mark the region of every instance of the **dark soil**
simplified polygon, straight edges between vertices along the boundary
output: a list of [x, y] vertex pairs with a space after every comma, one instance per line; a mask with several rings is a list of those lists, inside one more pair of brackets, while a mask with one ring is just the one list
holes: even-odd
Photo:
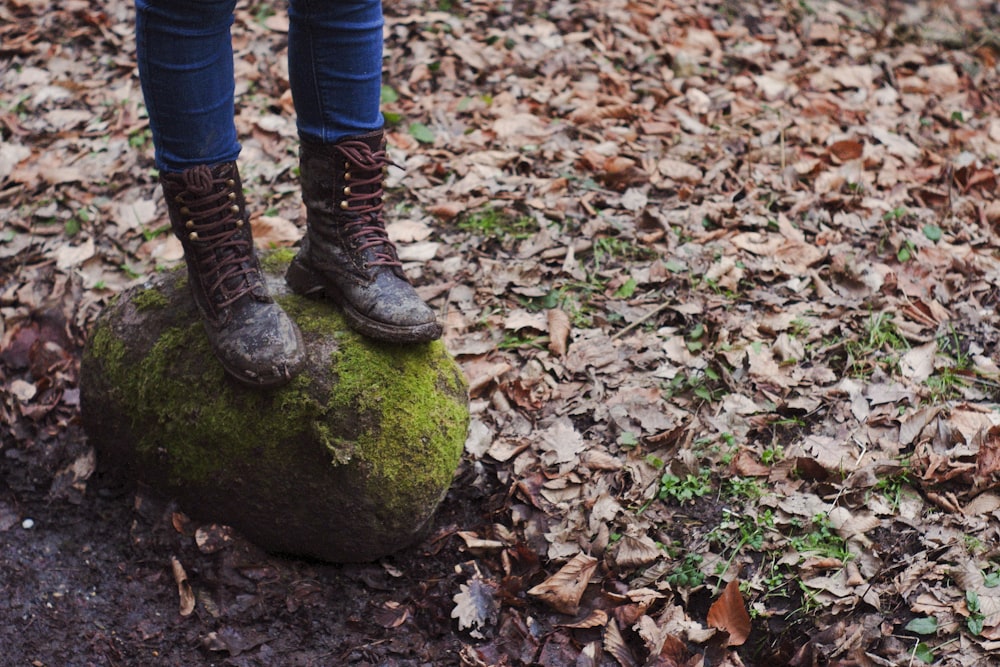
[[[145, 493], [106, 488], [98, 471], [81, 496], [52, 500], [54, 457], [71, 457], [85, 448], [85, 438], [78, 427], [70, 427], [25, 449], [15, 448], [6, 434], [0, 466], [0, 527], [10, 524], [0, 535], [0, 657], [1, 664], [65, 667], [100, 665], [225, 665], [229, 666], [384, 665], [460, 665], [461, 636], [453, 630], [450, 615], [462, 554], [454, 531], [475, 529], [487, 519], [486, 498], [460, 475], [438, 514], [432, 534], [423, 544], [376, 564], [339, 566], [269, 555], [237, 537], [216, 553], [201, 553], [192, 534], [197, 527], [168, 504]], [[178, 591], [170, 562], [174, 557], [183, 565], [199, 601], [193, 614], [180, 616]]]

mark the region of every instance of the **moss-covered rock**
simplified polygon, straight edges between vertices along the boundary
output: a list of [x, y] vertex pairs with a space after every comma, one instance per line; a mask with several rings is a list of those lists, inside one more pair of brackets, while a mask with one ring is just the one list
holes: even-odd
[[81, 401], [84, 425], [105, 470], [144, 483], [176, 499], [185, 511], [198, 518], [230, 524], [266, 549], [340, 562], [372, 560], [406, 546], [420, 537], [447, 490], [459, 462], [468, 423], [466, 384], [460, 370], [440, 343], [400, 346], [376, 343], [351, 332], [333, 305], [290, 294], [280, 278], [289, 257], [277, 252], [263, 261], [272, 293], [301, 328], [308, 352], [307, 368], [287, 386], [270, 390], [247, 388], [229, 379], [211, 353], [181, 268], [121, 295], [98, 319], [83, 357]]

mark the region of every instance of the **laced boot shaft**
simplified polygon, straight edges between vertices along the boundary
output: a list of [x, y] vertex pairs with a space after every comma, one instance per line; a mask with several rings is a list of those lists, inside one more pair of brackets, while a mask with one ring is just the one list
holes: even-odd
[[297, 293], [314, 296], [328, 296], [341, 306], [348, 322], [355, 330], [374, 339], [392, 342], [426, 342], [440, 337], [442, 329], [433, 312], [421, 299], [405, 276], [397, 252], [386, 231], [384, 220], [383, 183], [386, 169], [391, 163], [385, 149], [383, 132], [379, 130], [331, 144], [320, 144], [302, 141], [300, 156], [300, 176], [303, 198], [307, 208], [307, 233], [286, 277], [289, 286]]
[[162, 184], [173, 231], [182, 242], [192, 293], [203, 319], [210, 344], [226, 371], [244, 383], [255, 385], [277, 385], [287, 381], [300, 370], [305, 360], [304, 348], [299, 330], [269, 295], [254, 248], [241, 182], [235, 163], [224, 163], [213, 167], [198, 166], [177, 174], [163, 174]]
[[173, 201], [170, 208], [173, 231], [181, 240], [193, 279], [199, 284], [195, 294], [199, 304], [216, 326], [222, 326], [233, 317], [228, 307], [245, 295], [263, 303], [270, 302], [253, 250], [251, 233], [238, 173], [227, 165], [221, 165], [214, 170], [203, 166], [190, 169], [178, 175], [166, 174], [163, 180], [164, 193]]
[[[335, 226], [343, 242], [354, 250], [350, 257], [356, 262], [362, 261], [358, 269], [363, 273], [376, 266], [390, 267], [398, 277], [405, 279], [395, 246], [389, 239], [384, 225], [383, 208], [383, 181], [388, 167], [392, 164], [384, 148], [373, 152], [363, 141], [349, 141], [336, 146], [336, 150], [343, 156], [343, 169], [334, 172], [335, 181], [333, 191], [335, 206], [339, 209], [335, 217], [340, 224]], [[321, 233], [324, 227], [316, 229]]]

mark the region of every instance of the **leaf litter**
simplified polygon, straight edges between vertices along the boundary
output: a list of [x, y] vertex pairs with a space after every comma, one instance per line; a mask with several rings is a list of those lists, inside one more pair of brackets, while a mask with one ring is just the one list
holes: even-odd
[[[696, 0], [510, 3], [387, 4], [384, 104], [393, 158], [404, 170], [389, 173], [391, 230], [417, 286], [447, 321], [446, 344], [467, 373], [474, 419], [466, 455], [435, 532], [417, 552], [370, 568], [319, 569], [259, 554], [224, 527], [173, 524], [174, 512], [139, 492], [124, 542], [132, 552], [98, 564], [112, 572], [122, 559], [142, 574], [119, 593], [169, 601], [189, 626], [143, 617], [109, 635], [90, 633], [91, 652], [113, 661], [134, 659], [150, 646], [184, 665], [187, 650], [228, 654], [228, 664], [304, 664], [333, 654], [353, 665], [449, 654], [448, 664], [635, 665], [728, 664], [982, 664], [1000, 651], [998, 520], [1000, 516], [998, 308], [1000, 301], [997, 75], [1000, 26], [989, 2], [703, 2]], [[0, 419], [4, 424], [0, 523], [11, 568], [65, 598], [65, 582], [31, 569], [31, 555], [35, 517], [65, 515], [85, 524], [114, 507], [94, 479], [93, 451], [79, 431], [78, 357], [90, 323], [114, 294], [181, 260], [156, 191], [148, 126], [135, 78], [130, 6], [113, 0], [99, 8], [14, 1], [0, 7], [0, 313]], [[287, 21], [283, 7], [252, 3], [237, 9], [238, 126], [257, 242], [262, 249], [295, 244], [305, 220], [294, 176], [294, 123], [285, 63]], [[339, 603], [345, 619], [325, 642], [292, 631], [282, 644], [261, 610], [276, 599], [291, 619]], [[332, 603], [337, 586], [355, 590], [352, 601]]]

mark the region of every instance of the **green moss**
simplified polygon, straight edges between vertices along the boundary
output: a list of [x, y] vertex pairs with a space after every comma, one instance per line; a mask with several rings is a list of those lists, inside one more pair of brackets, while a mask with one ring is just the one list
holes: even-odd
[[110, 370], [115, 375], [119, 375], [126, 351], [125, 343], [115, 338], [107, 326], [101, 326], [94, 329], [89, 342], [89, 354]]
[[302, 374], [281, 390], [271, 391], [244, 389], [223, 378], [224, 372], [219, 364], [204, 365], [203, 360], [213, 358], [200, 321], [164, 330], [144, 359], [133, 362], [125, 358], [126, 346], [105, 326], [94, 332], [90, 354], [102, 365], [109, 384], [117, 390], [128, 414], [133, 415], [133, 422], [154, 426], [137, 435], [135, 449], [140, 456], [166, 456], [170, 483], [203, 481], [233, 461], [253, 457], [276, 462], [281, 457], [281, 443], [322, 419], [325, 409], [318, 401], [309, 397], [309, 379]]
[[161, 309], [167, 307], [169, 303], [168, 299], [159, 291], [152, 289], [148, 289], [138, 293], [132, 298], [132, 302], [135, 306], [137, 310], [142, 311], [149, 309]]
[[292, 248], [278, 248], [267, 252], [260, 255], [261, 268], [267, 273], [274, 275], [283, 275], [296, 253], [296, 249]]
[[[361, 414], [362, 431], [356, 435], [358, 454], [371, 467], [371, 492], [383, 496], [387, 507], [413, 507], [415, 502], [426, 501], [427, 490], [447, 488], [457, 466], [464, 443], [468, 420], [467, 404], [444, 393], [436, 386], [439, 378], [446, 377], [454, 395], [464, 396], [465, 386], [464, 380], [439, 341], [425, 345], [399, 346], [373, 343], [349, 332], [341, 337], [342, 347], [333, 360], [340, 378], [332, 393], [330, 405], [332, 410], [348, 410]], [[421, 468], [411, 464], [414, 460], [422, 462]]]
[[347, 324], [338, 308], [329, 302], [321, 299], [310, 299], [293, 294], [288, 294], [277, 299], [280, 305], [296, 323], [303, 334], [316, 334], [324, 336], [338, 336], [347, 328]]

